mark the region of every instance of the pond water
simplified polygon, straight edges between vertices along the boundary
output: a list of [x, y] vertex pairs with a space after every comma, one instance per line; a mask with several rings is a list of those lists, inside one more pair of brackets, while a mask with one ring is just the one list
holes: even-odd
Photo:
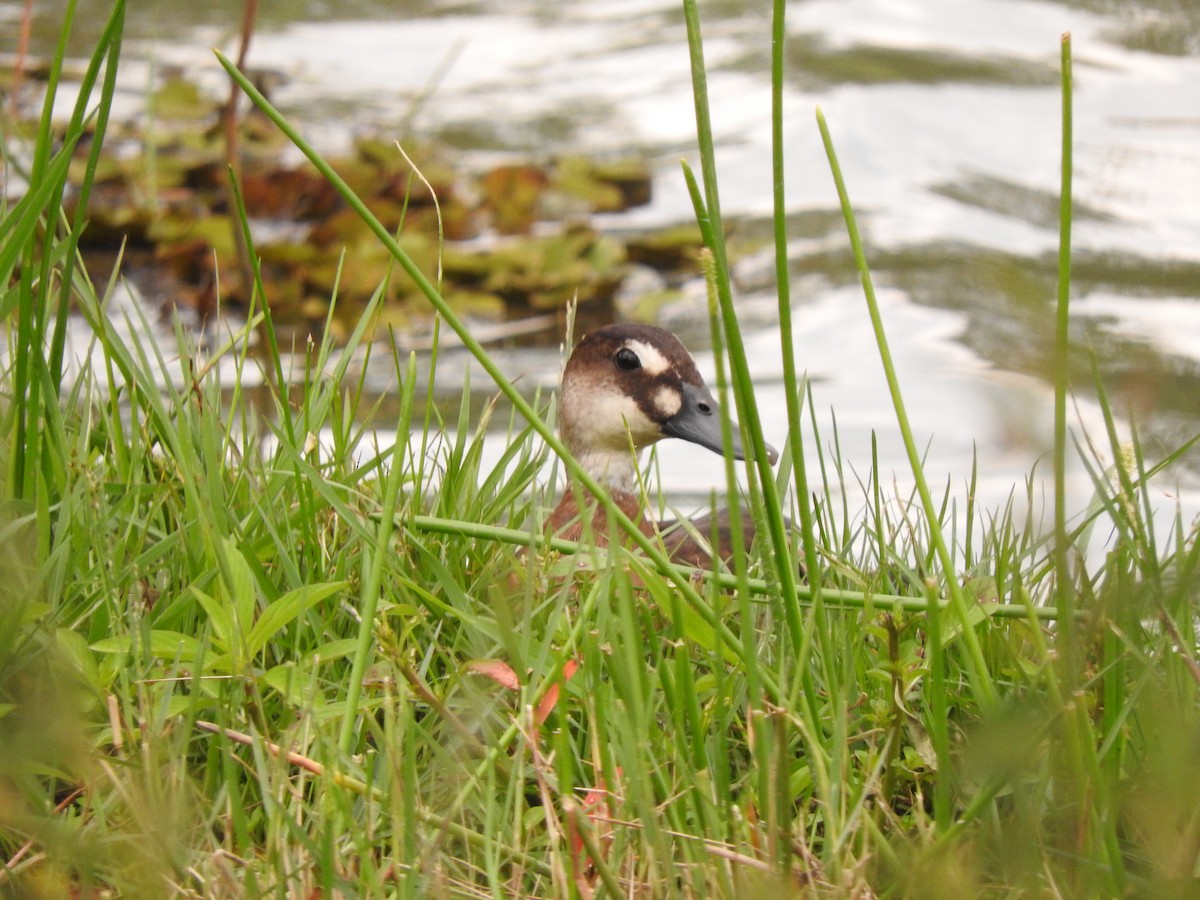
[[[811, 377], [821, 421], [836, 415], [842, 457], [861, 474], [869, 469], [874, 434], [883, 472], [894, 472], [902, 493], [911, 482], [814, 118], [819, 104], [829, 123], [864, 234], [910, 415], [933, 482], [951, 481], [960, 497], [976, 457], [983, 503], [998, 505], [1046, 458], [1052, 428], [1050, 383], [1060, 158], [1059, 35], [1073, 34], [1075, 89], [1074, 374], [1077, 426], [1102, 435], [1086, 355], [1095, 353], [1110, 396], [1154, 457], [1200, 430], [1200, 5], [1175, 1], [809, 0], [788, 4], [786, 121], [787, 185], [798, 366]], [[648, 206], [598, 220], [603, 228], [625, 231], [687, 221], [691, 214], [678, 161], [696, 158], [687, 46], [680, 5], [666, 0], [511, 0], [323, 3], [265, 3], [249, 57], [251, 67], [283, 73], [272, 99], [321, 146], [334, 150], [362, 132], [432, 139], [472, 160], [547, 158], [564, 152], [641, 154], [655, 166], [653, 199]], [[771, 207], [769, 96], [770, 3], [701, 2], [723, 210], [744, 236], [760, 232]], [[209, 47], [235, 48], [241, 4], [143, 0], [130, 10], [124, 89], [132, 109], [155, 67], [179, 66], [216, 93], [226, 89]], [[736, 289], [768, 441], [782, 443], [786, 421], [770, 255], [748, 255], [738, 263]], [[702, 450], [670, 441], [660, 451], [665, 488], [676, 495], [701, 493], [721, 480], [721, 462]], [[553, 384], [560, 360], [556, 350], [506, 350], [498, 358], [528, 385]], [[702, 290], [663, 313], [663, 320], [696, 348], [705, 344]], [[1181, 499], [1189, 516], [1199, 510], [1195, 454], [1161, 483], [1163, 508]], [[38, 3], [35, 44], [55, 39], [64, 3]], [[107, 4], [85, 0], [76, 44], [82, 53]], [[455, 397], [469, 362], [447, 353], [438, 381]], [[0, 2], [7, 53], [21, 3]], [[1077, 466], [1073, 504], [1082, 509], [1091, 490]], [[387, 391], [392, 366], [383, 364], [373, 382]], [[480, 371], [471, 384], [488, 389]]]

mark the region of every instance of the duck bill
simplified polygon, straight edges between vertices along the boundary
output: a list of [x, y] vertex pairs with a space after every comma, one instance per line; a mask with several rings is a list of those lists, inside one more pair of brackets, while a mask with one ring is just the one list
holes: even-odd
[[[662, 432], [665, 436], [679, 438], [699, 445], [721, 455], [725, 453], [717, 404], [709, 391], [704, 387], [685, 383], [682, 388], [683, 401], [679, 412], [662, 424]], [[743, 461], [746, 457], [740, 434], [740, 429], [736, 422], [731, 422], [732, 429], [730, 449], [733, 458]], [[768, 459], [773, 463], [777, 457], [775, 450], [767, 445]]]

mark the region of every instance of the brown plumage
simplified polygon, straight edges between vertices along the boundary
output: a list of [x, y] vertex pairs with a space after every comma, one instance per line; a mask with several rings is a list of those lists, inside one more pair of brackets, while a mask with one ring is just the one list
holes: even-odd
[[[688, 529], [675, 522], [652, 523], [645, 515], [644, 506], [635, 491], [640, 450], [665, 437], [679, 437], [720, 453], [723, 449], [718, 407], [688, 351], [671, 332], [649, 325], [621, 324], [602, 327], [586, 336], [573, 350], [564, 371], [559, 401], [560, 434], [566, 446], [592, 476], [609, 491], [616, 503], [648, 536], [660, 532], [671, 559], [706, 569], [712, 563], [707, 549]], [[588, 530], [598, 545], [606, 543], [610, 531], [607, 514], [592, 498], [584, 497], [585, 513], [579, 509], [581, 490], [570, 484], [547, 522], [547, 530], [569, 540], [580, 540]], [[732, 554], [728, 510], [718, 515], [717, 554], [727, 561]], [[711, 516], [691, 521], [693, 530], [708, 542], [712, 534]], [[735, 459], [745, 458], [736, 424], [730, 449]], [[753, 524], [746, 518], [746, 544], [753, 538]], [[770, 463], [775, 463], [776, 451], [767, 447]]]

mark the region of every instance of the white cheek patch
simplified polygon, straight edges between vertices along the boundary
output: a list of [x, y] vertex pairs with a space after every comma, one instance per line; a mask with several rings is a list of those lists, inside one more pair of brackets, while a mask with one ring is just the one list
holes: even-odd
[[628, 451], [631, 437], [635, 447], [639, 449], [661, 438], [661, 429], [642, 412], [634, 399], [625, 394], [616, 392], [607, 392], [593, 399], [577, 428], [581, 446]]
[[656, 348], [652, 345], [638, 340], [628, 340], [624, 346], [636, 353], [641, 361], [643, 370], [651, 377], [657, 377], [670, 369], [671, 365], [665, 356]]
[[655, 409], [663, 420], [669, 419], [678, 414], [682, 406], [682, 397], [679, 391], [673, 387], [664, 385], [658, 388], [653, 395], [652, 401]]

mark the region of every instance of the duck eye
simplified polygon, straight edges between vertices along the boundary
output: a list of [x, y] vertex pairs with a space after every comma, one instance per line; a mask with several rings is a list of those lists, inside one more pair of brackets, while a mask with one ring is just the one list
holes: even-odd
[[614, 357], [614, 361], [618, 368], [628, 371], [632, 371], [641, 368], [641, 360], [635, 352], [627, 347], [623, 347], [617, 351]]

